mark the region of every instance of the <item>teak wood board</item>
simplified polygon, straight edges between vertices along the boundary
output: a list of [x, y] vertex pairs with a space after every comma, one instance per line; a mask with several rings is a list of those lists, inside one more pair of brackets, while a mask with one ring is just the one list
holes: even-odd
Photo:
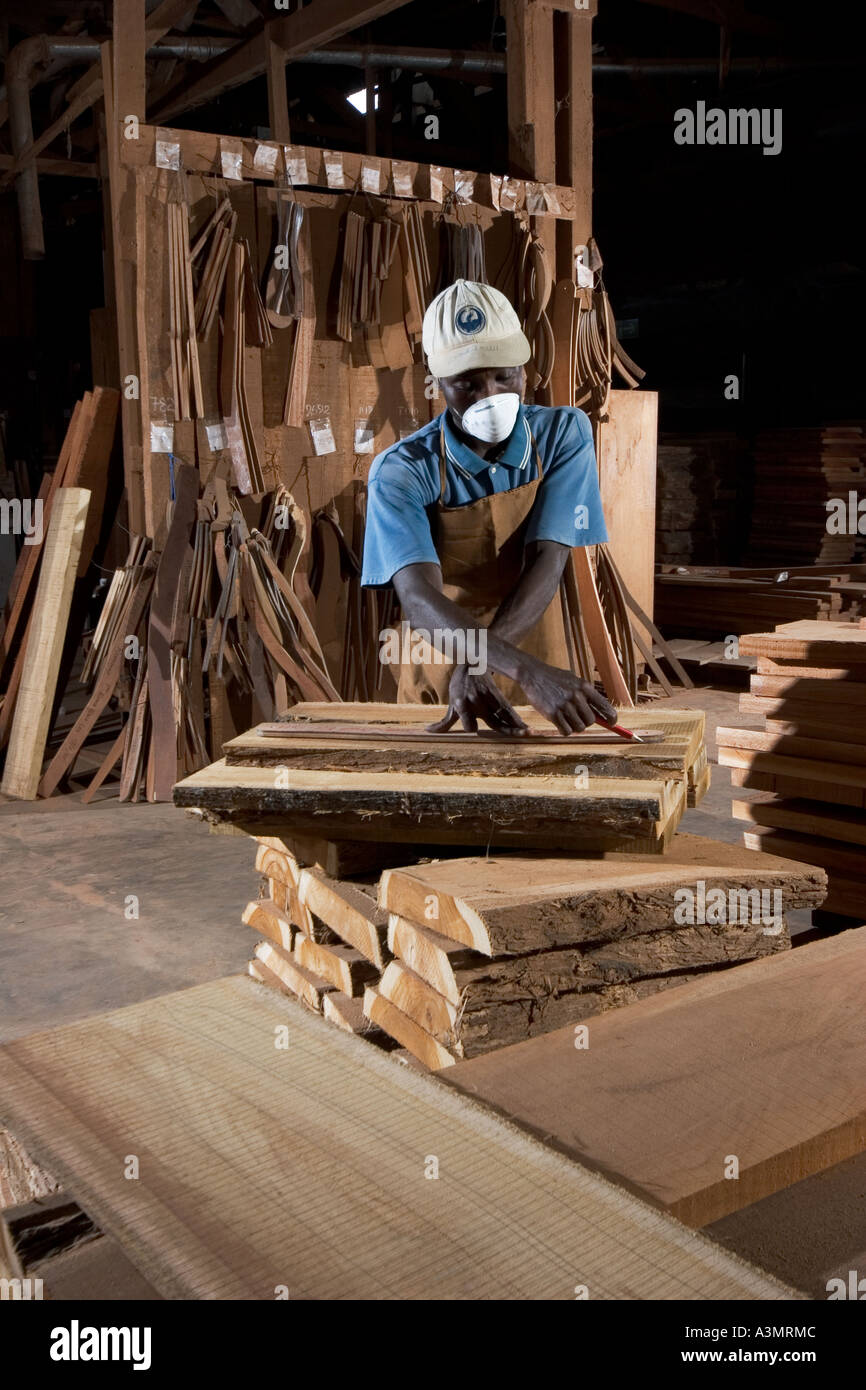
[[804, 620], [780, 625], [772, 632], [743, 634], [739, 638], [739, 649], [741, 653], [832, 667], [866, 663], [866, 631], [853, 624], [816, 620]]
[[401, 840], [439, 843], [518, 843], [549, 848], [552, 836], [560, 848], [597, 844], [606, 849], [612, 839], [661, 851], [683, 813], [687, 791], [683, 780], [588, 779], [586, 786], [575, 787], [573, 777], [538, 778], [442, 776], [437, 774], [324, 772], [293, 768], [286, 776], [281, 768], [230, 767], [222, 760], [178, 783], [174, 790], [175, 804], [218, 812], [248, 809], [278, 813], [307, 833], [312, 826], [337, 838], [378, 840], [384, 833]]
[[[862, 1151], [866, 1141], [866, 1039], [862, 1027], [862, 1003], [866, 989], [866, 928], [796, 948], [771, 959], [739, 966], [588, 1022], [588, 1048], [576, 1050], [574, 1029], [569, 1027], [448, 1069], [446, 1078], [595, 1168], [616, 1177], [692, 1227], [704, 1225]], [[730, 1154], [739, 1159], [739, 1180], [724, 1177]]]
[[653, 857], [608, 860], [514, 856], [494, 858], [470, 857], [384, 871], [380, 881], [379, 900], [382, 909], [493, 957], [627, 937], [643, 932], [678, 928], [674, 916], [677, 888], [693, 888], [701, 881], [710, 887], [781, 890], [784, 908], [819, 906], [827, 890], [824, 871], [790, 860], [768, 856], [759, 858], [741, 847], [679, 833], [663, 861]]
[[[575, 1283], [585, 1284], [595, 1299], [782, 1300], [800, 1295], [508, 1124], [483, 1107], [404, 1066], [247, 978], [234, 976], [10, 1043], [0, 1051], [0, 1116], [166, 1297], [177, 1299], [272, 1299], [275, 1285], [288, 1284], [292, 1300], [573, 1300]], [[139, 1182], [127, 1182], [119, 1156], [134, 1151], [144, 1154]], [[446, 1181], [423, 1182], [425, 1155], [437, 1154]], [[289, 1026], [290, 1053], [274, 1047], [274, 1029]]]

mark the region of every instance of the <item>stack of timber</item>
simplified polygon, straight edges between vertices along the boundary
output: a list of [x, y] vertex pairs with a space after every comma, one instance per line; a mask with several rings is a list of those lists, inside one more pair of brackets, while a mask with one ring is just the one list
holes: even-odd
[[[755, 474], [749, 559], [754, 564], [826, 562], [850, 562], [863, 557], [863, 539], [858, 532], [856, 495], [866, 485], [866, 436], [859, 425], [842, 425], [811, 429], [784, 429], [761, 432], [755, 444]], [[853, 530], [848, 523], [849, 494], [855, 493]]]
[[750, 823], [743, 840], [748, 848], [823, 867], [829, 876], [825, 911], [866, 921], [866, 736], [862, 717], [866, 709], [866, 626], [801, 621], [740, 638], [741, 650], [757, 655], [757, 673], [752, 677], [750, 692], [741, 696], [740, 707], [743, 713], [764, 716], [762, 729], [718, 729], [719, 765], [731, 767], [732, 785], [772, 794], [762, 799], [733, 801], [733, 817]]
[[738, 495], [744, 470], [745, 443], [732, 433], [715, 432], [696, 436], [665, 435], [658, 446], [656, 546], [658, 557], [664, 561], [687, 564], [694, 563], [711, 564], [737, 555], [737, 537]]
[[664, 853], [688, 803], [699, 801], [709, 783], [702, 712], [630, 709], [622, 715], [647, 741], [633, 744], [597, 727], [570, 737], [560, 736], [534, 710], [522, 710], [531, 731], [519, 739], [459, 733], [431, 734], [423, 727], [444, 714], [442, 707], [315, 703], [295, 705], [278, 724], [262, 725], [225, 745], [226, 758], [180, 782], [174, 789], [175, 805], [202, 810], [217, 821], [247, 818], [251, 812], [279, 818], [287, 834], [315, 834], [327, 840], [381, 843], [426, 845], [550, 849], [576, 853], [615, 851]]
[[258, 899], [248, 902], [242, 921], [264, 939], [257, 946], [248, 971], [253, 978], [293, 996], [346, 1031], [362, 1034], [382, 1043], [388, 1041], [363, 1013], [362, 997], [366, 985], [379, 977], [389, 958], [387, 943], [387, 917], [376, 905], [375, 888], [366, 883], [334, 879], [318, 866], [303, 866], [303, 846], [279, 834], [266, 834], [254, 825], [248, 828], [256, 846], [255, 868], [262, 875]]
[[714, 566], [661, 566], [655, 581], [655, 619], [667, 637], [723, 638], [753, 631], [758, 624], [769, 629], [784, 623], [805, 620], [849, 621], [866, 611], [866, 565], [849, 563], [757, 568]]
[[817, 906], [824, 896], [825, 873], [777, 858], [764, 860], [756, 871], [754, 857], [735, 847], [680, 834], [663, 862], [644, 856], [595, 859], [528, 857], [466, 858], [385, 871], [380, 882], [379, 904], [389, 915], [388, 944], [395, 957], [365, 994], [366, 1016], [434, 1071], [692, 981], [694, 976], [788, 949], [791, 944], [783, 914], [794, 907]]

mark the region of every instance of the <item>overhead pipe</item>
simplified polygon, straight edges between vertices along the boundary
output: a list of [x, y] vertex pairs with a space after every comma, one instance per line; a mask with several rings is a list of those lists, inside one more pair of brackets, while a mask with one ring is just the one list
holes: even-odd
[[[57, 70], [63, 67], [100, 60], [101, 45], [98, 40], [73, 36], [38, 35], [24, 39], [9, 52], [6, 62], [6, 83], [12, 152], [15, 159], [33, 143], [34, 137], [30, 99], [31, 89], [39, 79], [40, 69]], [[36, 161], [32, 161], [17, 176], [16, 185], [24, 260], [36, 260], [44, 258], [44, 240]], [[235, 46], [234, 39], [170, 38], [146, 51], [148, 57], [172, 57], [195, 61], [209, 61]]]

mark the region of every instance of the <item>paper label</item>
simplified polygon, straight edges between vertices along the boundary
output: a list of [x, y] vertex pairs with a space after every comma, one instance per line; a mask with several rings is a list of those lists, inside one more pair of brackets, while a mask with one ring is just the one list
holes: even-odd
[[503, 181], [503, 177], [492, 174], [489, 177], [490, 182], [491, 200], [492, 205], [495, 210], [501, 210], [501, 193]]
[[506, 176], [501, 180], [500, 195], [500, 207], [502, 211], [515, 211], [519, 205], [520, 187], [519, 181]]
[[323, 151], [327, 185], [330, 188], [345, 188], [345, 177], [342, 152]]
[[276, 169], [279, 150], [279, 146], [273, 145], [257, 144], [254, 157], [254, 167], [256, 171], [273, 175]]
[[360, 455], [374, 453], [375, 436], [367, 419], [360, 419], [355, 421], [354, 444], [354, 453]]
[[526, 186], [526, 208], [527, 212], [533, 215], [543, 215], [547, 210], [547, 203], [544, 192], [543, 186], [539, 183], [528, 183]]
[[411, 198], [414, 193], [414, 185], [413, 168], [410, 163], [402, 161], [392, 161], [392, 178], [395, 195], [399, 197]]
[[474, 199], [474, 190], [476, 174], [473, 172], [462, 170], [455, 170], [455, 192], [458, 200], [470, 202]]
[[584, 258], [587, 254], [587, 248], [584, 246], [580, 246], [576, 249], [575, 258], [576, 280], [578, 287], [590, 289], [594, 287], [595, 279], [594, 273], [584, 264]]
[[205, 423], [205, 431], [209, 449], [214, 453], [221, 451], [228, 447], [228, 440], [224, 421], [220, 420], [212, 423]]
[[180, 154], [180, 143], [174, 140], [171, 132], [163, 128], [158, 128], [156, 133], [155, 146], [155, 159], [156, 167], [175, 170], [180, 170], [181, 165]]
[[328, 455], [336, 452], [336, 446], [329, 416], [318, 419], [311, 419], [308, 423], [315, 453], [318, 456]]
[[559, 216], [562, 211], [559, 198], [554, 185], [547, 183], [542, 186], [547, 209], [550, 213]]
[[363, 191], [372, 194], [380, 194], [383, 184], [383, 172], [381, 166], [362, 162], [361, 173], [361, 186]]
[[285, 146], [284, 151], [287, 173], [289, 179], [292, 184], [305, 185], [309, 184], [309, 178], [306, 157], [302, 149], [291, 146]]
[[222, 139], [220, 143], [220, 156], [222, 176], [227, 180], [242, 181], [242, 164], [243, 150], [240, 142]]
[[442, 166], [430, 166], [430, 197], [432, 201], [442, 203], [444, 199], [444, 179], [445, 171]]
[[173, 453], [173, 424], [158, 424], [151, 422], [150, 439], [150, 448], [152, 453]]

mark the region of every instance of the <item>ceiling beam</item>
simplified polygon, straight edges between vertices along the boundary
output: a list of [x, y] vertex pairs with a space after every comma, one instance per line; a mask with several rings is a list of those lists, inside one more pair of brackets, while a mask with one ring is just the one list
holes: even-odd
[[261, 29], [222, 58], [213, 63], [193, 82], [187, 82], [155, 107], [152, 118], [162, 121], [214, 100], [225, 92], [264, 74], [268, 67], [269, 43], [273, 43], [283, 50], [286, 61], [301, 58], [304, 54], [405, 6], [410, 0], [312, 0], [311, 4], [291, 15], [269, 21]]

